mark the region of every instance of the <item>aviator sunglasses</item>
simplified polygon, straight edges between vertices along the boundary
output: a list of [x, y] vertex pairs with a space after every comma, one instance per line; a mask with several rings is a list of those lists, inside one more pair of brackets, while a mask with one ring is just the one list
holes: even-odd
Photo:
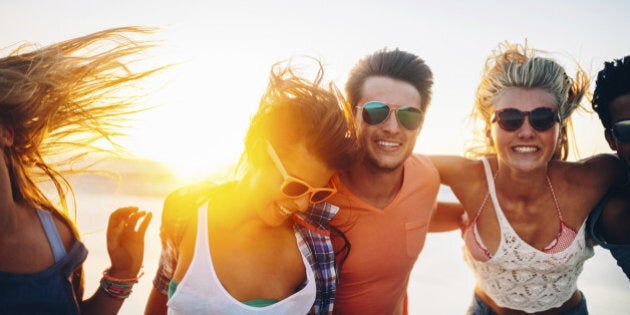
[[513, 108], [506, 108], [495, 111], [492, 117], [492, 122], [497, 122], [501, 128], [507, 131], [514, 131], [519, 129], [523, 124], [525, 120], [525, 117], [528, 117], [530, 125], [537, 131], [546, 131], [553, 127], [555, 123], [560, 121], [559, 117], [555, 111], [547, 107], [539, 107], [529, 111], [523, 111]]
[[281, 188], [282, 194], [290, 198], [299, 198], [307, 194], [310, 194], [310, 203], [319, 203], [325, 201], [337, 192], [336, 187], [314, 188], [302, 180], [299, 179], [288, 174], [285, 168], [275, 150], [269, 141], [266, 141], [268, 154], [278, 170], [284, 178]]
[[614, 123], [611, 129], [613, 136], [618, 142], [622, 144], [626, 144], [630, 143], [630, 120], [624, 120]]
[[404, 106], [394, 109], [391, 108], [386, 104], [382, 102], [373, 101], [364, 104], [362, 108], [362, 117], [365, 122], [371, 125], [377, 125], [385, 121], [389, 116], [391, 111], [394, 111], [398, 121], [402, 126], [409, 130], [415, 130], [421, 125], [422, 113], [418, 108], [410, 106]]

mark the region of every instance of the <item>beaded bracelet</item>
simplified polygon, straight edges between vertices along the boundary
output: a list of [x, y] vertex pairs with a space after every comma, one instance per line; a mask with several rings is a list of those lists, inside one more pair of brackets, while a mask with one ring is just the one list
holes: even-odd
[[107, 269], [103, 271], [103, 278], [107, 279], [113, 282], [122, 283], [137, 283], [140, 277], [141, 278], [144, 274], [145, 273], [141, 270], [137, 277], [133, 278], [116, 278], [109, 275], [110, 268], [107, 268]]
[[132, 291], [133, 283], [116, 283], [108, 280], [102, 277], [100, 284], [102, 289], [111, 297], [118, 299], [124, 299], [129, 297]]
[[133, 286], [143, 274], [142, 271], [137, 278], [132, 278], [124, 279], [112, 277], [109, 273], [109, 268], [103, 272], [103, 276], [100, 282], [100, 287], [111, 297], [118, 299], [124, 299], [129, 297], [132, 291]]

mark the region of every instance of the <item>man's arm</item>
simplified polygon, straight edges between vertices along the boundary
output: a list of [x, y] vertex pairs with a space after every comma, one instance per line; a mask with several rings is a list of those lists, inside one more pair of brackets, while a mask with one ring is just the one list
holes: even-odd
[[429, 232], [444, 232], [451, 231], [462, 228], [466, 223], [465, 212], [463, 206], [458, 202], [438, 202], [438, 206], [431, 219], [429, 226]]

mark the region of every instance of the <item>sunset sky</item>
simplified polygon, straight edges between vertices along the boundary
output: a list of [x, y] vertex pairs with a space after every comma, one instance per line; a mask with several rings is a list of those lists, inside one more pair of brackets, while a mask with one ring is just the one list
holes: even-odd
[[[362, 57], [383, 47], [403, 49], [420, 55], [433, 70], [435, 79], [433, 100], [415, 151], [430, 154], [461, 154], [469, 130], [466, 121], [484, 60], [501, 41], [520, 42], [527, 40], [532, 47], [551, 52], [574, 76], [576, 60], [594, 76], [604, 61], [630, 54], [630, 0], [588, 1], [498, 1], [403, 1], [291, 1], [287, 0], [251, 1], [129, 1], [111, 0], [55, 1], [21, 0], [0, 2], [0, 45], [5, 53], [19, 43], [32, 42], [44, 45], [112, 27], [138, 25], [162, 27], [162, 31], [150, 37], [163, 43], [161, 49], [152, 60], [158, 64], [178, 62], [157, 84], [166, 84], [148, 100], [157, 107], [138, 118], [124, 143], [138, 156], [165, 162], [183, 176], [195, 176], [236, 160], [242, 149], [242, 140], [249, 120], [265, 87], [269, 68], [276, 61], [300, 55], [315, 56], [323, 61], [328, 79], [343, 87], [349, 69]], [[603, 139], [601, 126], [595, 116], [579, 115], [575, 122], [580, 157], [600, 152], [610, 152]]]

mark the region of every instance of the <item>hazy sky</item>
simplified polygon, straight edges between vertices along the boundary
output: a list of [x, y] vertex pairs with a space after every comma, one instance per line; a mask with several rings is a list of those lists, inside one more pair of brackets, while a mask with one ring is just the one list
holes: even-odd
[[[242, 148], [242, 140], [250, 116], [255, 110], [272, 63], [297, 55], [310, 55], [320, 58], [325, 64], [328, 78], [343, 86], [348, 70], [362, 57], [380, 48], [400, 48], [420, 55], [433, 70], [435, 78], [434, 93], [425, 124], [416, 147], [417, 152], [433, 154], [460, 154], [468, 133], [466, 118], [471, 109], [474, 92], [484, 60], [501, 41], [522, 42], [527, 39], [531, 47], [556, 53], [555, 57], [573, 74], [576, 60], [594, 76], [606, 60], [630, 54], [630, 1], [620, 0], [600, 1], [519, 1], [456, 1], [452, 0], [418, 1], [405, 0], [383, 1], [223, 1], [102, 1], [90, 0], [76, 1], [2, 0], [0, 4], [0, 47], [9, 47], [27, 41], [43, 45], [112, 27], [131, 25], [159, 26], [165, 29], [151, 38], [164, 41], [164, 49], [156, 61], [161, 63], [185, 61], [169, 72], [169, 84], [150, 100], [159, 107], [145, 114], [134, 126], [128, 145], [138, 155], [166, 162], [184, 173], [198, 174], [236, 159]], [[602, 135], [602, 128], [594, 116], [582, 115], [575, 122], [581, 157], [600, 152], [609, 152]]]

